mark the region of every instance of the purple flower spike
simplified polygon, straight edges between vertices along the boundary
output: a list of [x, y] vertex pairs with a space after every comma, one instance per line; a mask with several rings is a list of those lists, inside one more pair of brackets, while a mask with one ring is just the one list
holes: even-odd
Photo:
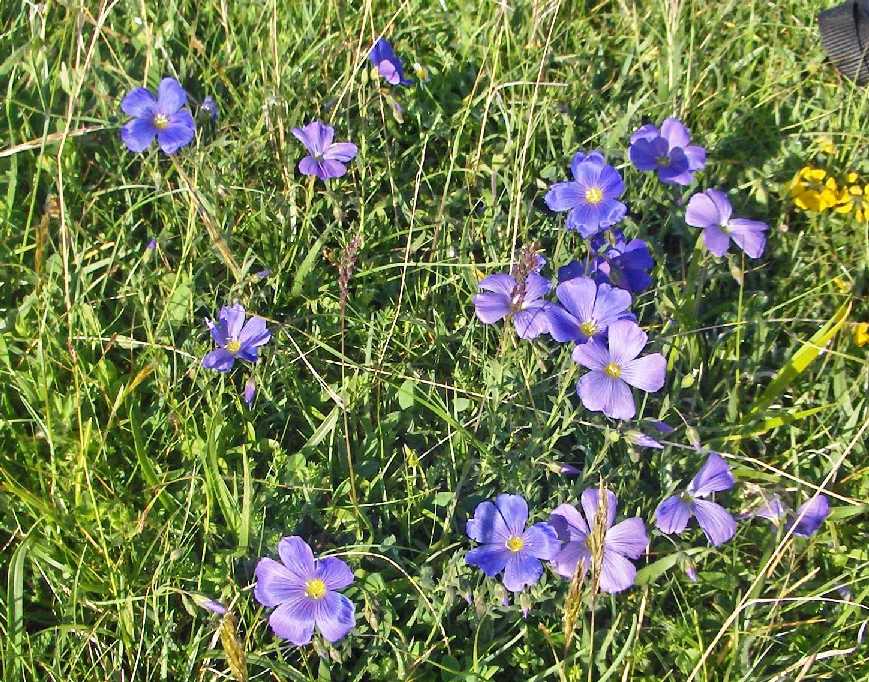
[[131, 152], [141, 152], [149, 148], [156, 136], [159, 146], [166, 155], [172, 155], [193, 140], [196, 128], [191, 112], [186, 108], [187, 94], [177, 80], [167, 77], [160, 82], [156, 98], [148, 88], [136, 88], [126, 95], [121, 103], [121, 108], [124, 113], [133, 118], [120, 129], [121, 139]]
[[793, 518], [792, 522], [796, 523], [793, 533], [803, 537], [808, 537], [816, 533], [829, 514], [829, 505], [827, 497], [820, 493], [809, 500], [798, 508]]
[[577, 384], [576, 390], [584, 406], [591, 411], [600, 411], [614, 419], [631, 419], [635, 414], [636, 409], [630, 386], [649, 392], [656, 392], [663, 387], [666, 373], [666, 359], [659, 353], [638, 357], [647, 342], [647, 335], [632, 320], [617, 320], [608, 326], [608, 346], [596, 339], [575, 347], [572, 359], [578, 364], [592, 370], [581, 377]]
[[596, 284], [594, 280], [586, 277], [576, 277], [556, 286], [556, 295], [562, 307], [553, 304], [548, 310], [550, 335], [557, 341], [583, 343], [592, 338], [603, 340], [610, 324], [619, 319], [633, 319], [633, 315], [628, 311], [631, 304], [631, 296], [627, 291], [604, 284]]
[[506, 273], [496, 273], [485, 278], [477, 285], [481, 291], [472, 298], [477, 316], [483, 324], [492, 324], [511, 315], [518, 336], [523, 339], [532, 339], [549, 331], [549, 320], [547, 312], [551, 304], [543, 299], [551, 287], [549, 280], [532, 271], [520, 285], [513, 276]]
[[385, 39], [381, 37], [377, 41], [372, 48], [369, 54], [369, 59], [380, 75], [385, 81], [391, 85], [411, 85], [413, 81], [405, 78], [402, 62], [394, 51], [390, 43]]
[[291, 132], [305, 147], [309, 154], [300, 161], [298, 168], [302, 174], [315, 176], [323, 180], [340, 177], [346, 173], [347, 169], [345, 164], [354, 158], [358, 151], [356, 145], [348, 142], [333, 143], [334, 133], [334, 128], [318, 121], [314, 121], [301, 128], [293, 128]]
[[646, 242], [639, 239], [629, 241], [619, 240], [598, 259], [597, 270], [610, 281], [613, 285], [634, 293], [639, 293], [646, 290], [653, 283], [649, 273], [654, 266], [654, 262]]
[[567, 229], [579, 232], [584, 238], [589, 238], [621, 221], [626, 216], [627, 206], [617, 199], [624, 193], [624, 185], [620, 174], [612, 166], [608, 165], [600, 152], [594, 151], [586, 155], [579, 151], [572, 159], [571, 168], [574, 180], [554, 184], [545, 196], [545, 202], [551, 210], [559, 212], [568, 211], [566, 223]]
[[712, 493], [729, 489], [733, 487], [735, 480], [725, 460], [715, 452], [710, 454], [683, 494], [668, 497], [659, 504], [655, 512], [656, 526], [663, 532], [681, 534], [686, 528], [691, 516], [696, 516], [699, 525], [712, 545], [718, 546], [732, 538], [736, 529], [736, 522], [730, 513], [721, 506], [713, 502], [703, 499]]
[[245, 322], [245, 310], [239, 303], [235, 305], [221, 308], [217, 324], [206, 318], [212, 338], [219, 347], [208, 353], [202, 360], [202, 366], [224, 373], [230, 372], [236, 358], [253, 363], [258, 362], [258, 348], [270, 341], [271, 333], [266, 327], [266, 321], [262, 317], [253, 316]]
[[520, 592], [526, 587], [537, 583], [543, 572], [542, 560], [552, 560], [561, 548], [555, 529], [548, 523], [542, 521], [526, 529], [528, 510], [526, 501], [520, 495], [499, 494], [494, 502], [484, 501], [476, 507], [473, 518], [469, 519], [466, 526], [467, 535], [481, 544], [466, 555], [466, 562], [481, 569], [488, 577], [494, 577], [503, 571], [503, 584], [506, 589], [513, 592]]
[[659, 129], [651, 124], [643, 125], [631, 136], [629, 154], [632, 163], [639, 171], [655, 171], [662, 182], [669, 184], [687, 185], [691, 183], [694, 174], [705, 166], [706, 152], [703, 147], [690, 144], [691, 140], [690, 133], [681, 121], [672, 117], [666, 119]]
[[[621, 592], [634, 584], [636, 569], [629, 559], [638, 559], [644, 552], [649, 542], [644, 523], [639, 517], [628, 518], [613, 526], [617, 509], [617, 495], [605, 489], [607, 518], [604, 523], [605, 533], [599, 588], [603, 593]], [[589, 538], [593, 533], [599, 506], [599, 490], [590, 487], [582, 493], [580, 500], [584, 515], [571, 505], [563, 504], [557, 507], [550, 516], [550, 522], [557, 532], [564, 545], [552, 562], [555, 572], [568, 579], [573, 577], [581, 560], [583, 576], [592, 565], [593, 561], [592, 549], [589, 545]]]
[[300, 647], [311, 642], [314, 626], [330, 642], [335, 642], [343, 638], [355, 625], [355, 606], [348, 598], [338, 592], [354, 582], [353, 573], [345, 562], [335, 557], [315, 559], [310, 546], [298, 536], [284, 537], [277, 546], [281, 563], [265, 557], [260, 560], [255, 570], [257, 581], [254, 592], [255, 597], [264, 607], [276, 607], [269, 619], [269, 624], [276, 635]]
[[767, 224], [759, 221], [740, 218], [732, 218], [732, 206], [726, 194], [716, 189], [709, 189], [704, 192], [694, 194], [688, 202], [685, 219], [687, 224], [704, 230], [704, 242], [708, 250], [715, 255], [721, 257], [728, 251], [729, 244], [732, 239], [750, 258], [759, 258], [763, 253], [766, 241], [766, 232], [769, 228]]

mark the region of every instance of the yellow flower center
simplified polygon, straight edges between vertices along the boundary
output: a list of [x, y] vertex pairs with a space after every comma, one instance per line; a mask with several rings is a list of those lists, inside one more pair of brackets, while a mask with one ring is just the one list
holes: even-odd
[[605, 373], [612, 378], [616, 379], [620, 377], [621, 371], [620, 367], [616, 363], [610, 362], [604, 369]]
[[154, 127], [160, 130], [165, 129], [169, 124], [169, 120], [167, 116], [158, 112], [154, 117], [153, 122]]
[[586, 190], [585, 195], [586, 202], [592, 205], [596, 205], [600, 203], [603, 199], [603, 193], [601, 189], [597, 187], [592, 187]]
[[506, 543], [506, 547], [512, 552], [519, 552], [524, 546], [524, 542], [522, 538], [518, 536], [513, 536], [508, 539]]
[[321, 599], [326, 595], [327, 589], [323, 580], [319, 579], [312, 579], [305, 582], [305, 595], [310, 598], [317, 600]]
[[595, 323], [592, 321], [587, 321], [580, 324], [580, 329], [581, 333], [587, 337], [592, 337], [596, 333], [597, 329]]
[[661, 167], [669, 167], [671, 161], [669, 156], [663, 155], [656, 158], [656, 164]]
[[233, 354], [237, 353], [241, 349], [241, 345], [240, 341], [234, 339], [227, 342], [226, 347], [225, 347], [227, 351]]

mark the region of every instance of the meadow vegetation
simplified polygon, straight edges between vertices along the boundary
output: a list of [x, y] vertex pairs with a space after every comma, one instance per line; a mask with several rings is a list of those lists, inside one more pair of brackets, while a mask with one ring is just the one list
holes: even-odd
[[[840, 78], [823, 57], [815, 24], [816, 2], [700, 1], [342, 1], [104, 0], [0, 5], [0, 531], [3, 549], [0, 662], [4, 680], [789, 680], [867, 680], [869, 660], [860, 642], [867, 619], [867, 430], [866, 279], [869, 245], [866, 215], [796, 205], [790, 181], [806, 165], [868, 179], [869, 93]], [[571, 359], [571, 344], [518, 338], [511, 323], [481, 324], [472, 301], [483, 276], [508, 271], [529, 243], [546, 256], [543, 277], [586, 253], [586, 244], [543, 199], [552, 184], [567, 179], [573, 153], [600, 149], [624, 177], [625, 234], [646, 240], [655, 263], [650, 288], [634, 296], [632, 311], [667, 364], [661, 391], [635, 394], [637, 418], [623, 423], [584, 408], [574, 388], [584, 370]], [[478, 504], [504, 492], [523, 496], [533, 524], [601, 484], [618, 495], [618, 519], [643, 518], [650, 539], [632, 588], [608, 595], [545, 570], [539, 582], [513, 595], [464, 560], [476, 545], [465, 532]], [[355, 604], [356, 628], [333, 645], [318, 635], [298, 648], [274, 635], [254, 591], [256, 565], [293, 535], [350, 565], [354, 580], [342, 593]], [[832, 511], [818, 531], [804, 538], [760, 518], [740, 519], [734, 538], [715, 547], [693, 521], [682, 535], [660, 533], [653, 522], [659, 502], [686, 487], [710, 451], [722, 453], [737, 484], [715, 498], [737, 518], [773, 492], [794, 507], [823, 492]], [[122, 97], [169, 75], [186, 89], [197, 130], [192, 143], [169, 157], [156, 147], [133, 154], [120, 139]], [[681, 118], [709, 156], [690, 188], [668, 185], [631, 167], [627, 150], [632, 131], [670, 116]], [[770, 225], [762, 257], [712, 256], [684, 216], [689, 195], [713, 186], [729, 189], [735, 212]], [[225, 374], [201, 366], [215, 346], [205, 321], [236, 301], [272, 331], [257, 363], [238, 362]], [[319, 118], [359, 148], [345, 175], [325, 182], [297, 170], [305, 151], [291, 130]], [[413, 84], [393, 87], [371, 69], [367, 53], [379, 35], [387, 35]], [[637, 429], [663, 442], [663, 450], [636, 445]], [[216, 122], [199, 105], [208, 95], [220, 108]], [[228, 617], [201, 607], [207, 597], [225, 606]], [[656, 434], [651, 420], [663, 420], [675, 430]]]

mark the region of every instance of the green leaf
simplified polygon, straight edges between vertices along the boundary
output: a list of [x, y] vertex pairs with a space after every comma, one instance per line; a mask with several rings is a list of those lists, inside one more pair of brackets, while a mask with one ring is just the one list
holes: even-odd
[[435, 494], [433, 501], [436, 506], [440, 506], [445, 507], [452, 503], [455, 494], [451, 491], [443, 491]]
[[190, 275], [184, 271], [177, 273], [169, 273], [162, 278], [164, 283], [171, 291], [165, 309], [166, 318], [171, 322], [176, 323], [180, 323], [187, 319], [188, 311], [192, 306], [193, 293], [190, 282]]
[[316, 260], [321, 253], [326, 239], [330, 233], [331, 229], [327, 227], [312, 246], [296, 270], [293, 280], [290, 292], [290, 297], [295, 298], [301, 295], [305, 279], [312, 270]]
[[653, 582], [676, 564], [679, 559], [679, 552], [674, 552], [652, 563], [637, 571], [635, 582], [636, 585], [645, 585]]
[[752, 421], [750, 423], [741, 425], [735, 430], [725, 436], [724, 440], [728, 441], [733, 440], [739, 440], [745, 437], [754, 437], [765, 433], [779, 427], [792, 424], [800, 420], [837, 406], [837, 402], [824, 405], [804, 410], [782, 413], [766, 419], [760, 422]]
[[415, 390], [416, 382], [411, 379], [406, 379], [400, 386], [398, 390], [398, 398], [399, 406], [404, 410], [411, 408], [415, 402]]
[[830, 320], [813, 335], [809, 341], [804, 343], [800, 348], [779, 371], [758, 400], [754, 404], [749, 411], [748, 417], [754, 419], [784, 393], [794, 380], [807, 369], [820, 354], [846, 321], [851, 308], [851, 304], [849, 300], [839, 308]]
[[677, 564], [680, 559], [685, 556], [694, 556], [708, 552], [710, 548], [702, 547], [697, 547], [678, 552], [673, 552], [637, 571], [635, 584], [640, 585], [652, 584], [658, 578]]

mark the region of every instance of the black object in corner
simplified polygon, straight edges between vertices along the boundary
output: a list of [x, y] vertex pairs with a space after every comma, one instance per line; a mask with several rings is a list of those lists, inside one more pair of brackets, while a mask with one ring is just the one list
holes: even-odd
[[822, 44], [827, 55], [839, 71], [860, 85], [869, 84], [869, 0], [849, 0], [843, 4], [820, 13], [818, 19]]

